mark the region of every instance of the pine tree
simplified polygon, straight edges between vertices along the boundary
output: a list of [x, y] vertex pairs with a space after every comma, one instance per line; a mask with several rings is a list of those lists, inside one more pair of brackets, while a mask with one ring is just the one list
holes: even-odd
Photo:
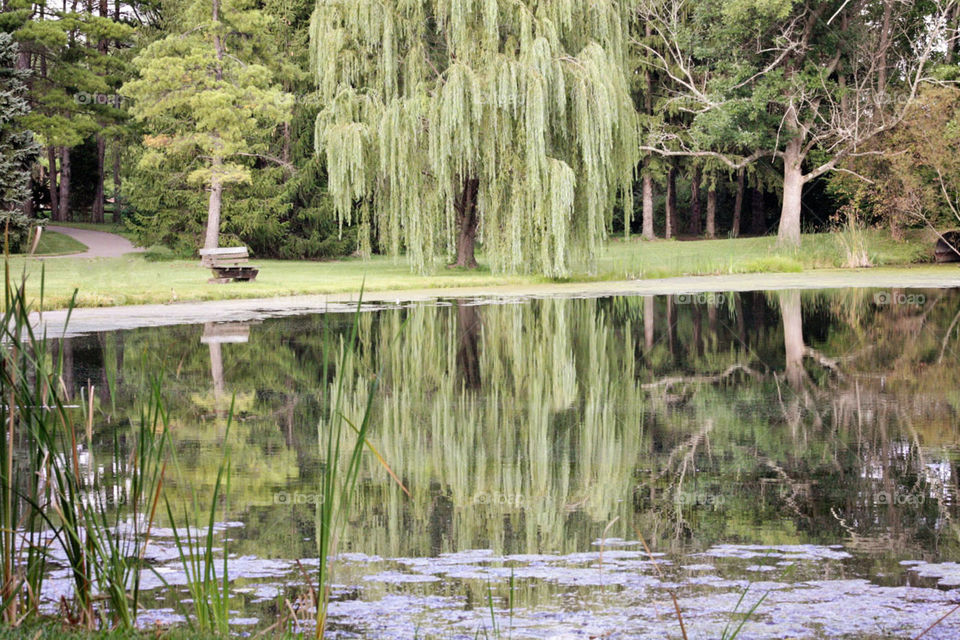
[[632, 199], [632, 175], [638, 159], [636, 114], [630, 92], [625, 49], [630, 3], [600, 0], [587, 3], [576, 0], [318, 0], [311, 27], [312, 54], [323, 107], [317, 118], [317, 151], [325, 156], [330, 191], [342, 224], [360, 221], [361, 250], [369, 251], [370, 228], [378, 232], [382, 245], [395, 255], [405, 250], [414, 268], [424, 271], [443, 256], [466, 268], [475, 268], [474, 241], [480, 240], [494, 272], [536, 271], [553, 277], [566, 275], [574, 261], [593, 266], [617, 198]]
[[144, 137], [145, 152], [139, 161], [143, 167], [158, 167], [171, 158], [192, 160], [195, 168], [188, 174], [188, 181], [209, 189], [207, 222], [203, 247], [215, 248], [219, 245], [220, 220], [224, 189], [232, 184], [251, 183], [251, 168], [244, 158], [255, 157], [277, 160], [266, 153], [269, 134], [289, 117], [291, 97], [274, 85], [272, 74], [259, 57], [259, 41], [267, 32], [268, 18], [247, 0], [200, 0], [190, 7], [183, 21], [185, 33], [174, 33], [148, 46], [134, 61], [140, 77], [124, 85], [121, 93], [135, 101], [131, 109], [135, 118], [143, 123], [148, 132]]
[[29, 71], [17, 68], [18, 47], [10, 34], [0, 32], [0, 214], [1, 234], [8, 223], [11, 236], [11, 249], [16, 250], [26, 237], [30, 224], [20, 208], [25, 199], [31, 196], [29, 185], [30, 168], [38, 153], [38, 148], [33, 138], [33, 133], [22, 126], [21, 118], [30, 112], [26, 95], [26, 81]]

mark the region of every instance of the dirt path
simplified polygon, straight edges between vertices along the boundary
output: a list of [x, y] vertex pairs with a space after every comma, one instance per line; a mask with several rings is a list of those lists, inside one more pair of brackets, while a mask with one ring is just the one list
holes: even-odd
[[105, 258], [118, 257], [130, 253], [143, 251], [143, 249], [135, 247], [128, 239], [116, 234], [106, 232], [49, 225], [45, 228], [50, 231], [66, 235], [84, 244], [89, 249], [85, 252], [52, 257], [89, 258]]

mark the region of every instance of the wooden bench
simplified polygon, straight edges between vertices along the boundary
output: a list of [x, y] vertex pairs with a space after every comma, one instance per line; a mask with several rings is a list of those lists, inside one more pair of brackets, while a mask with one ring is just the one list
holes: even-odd
[[210, 268], [215, 276], [207, 282], [221, 284], [236, 281], [242, 281], [249, 282], [255, 280], [259, 272], [258, 268], [248, 264], [248, 251], [246, 247], [232, 247], [228, 248], [208, 249], [200, 249], [201, 265]]

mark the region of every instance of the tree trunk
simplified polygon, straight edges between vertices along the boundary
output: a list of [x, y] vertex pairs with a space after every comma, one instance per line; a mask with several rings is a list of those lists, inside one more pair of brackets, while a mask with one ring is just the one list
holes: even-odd
[[481, 355], [480, 351], [482, 322], [478, 306], [461, 301], [457, 305], [458, 331], [457, 370], [464, 388], [473, 390], [480, 389], [482, 380], [481, 371]]
[[646, 172], [642, 181], [642, 205], [643, 209], [642, 214], [643, 218], [642, 223], [644, 240], [655, 240], [654, 221], [654, 208], [653, 177]]
[[804, 182], [802, 168], [802, 159], [800, 151], [801, 140], [795, 137], [787, 146], [784, 156], [784, 176], [783, 201], [778, 234], [778, 246], [798, 248], [800, 244], [800, 225], [802, 198], [802, 191]]
[[121, 199], [121, 153], [122, 147], [118, 139], [114, 153], [113, 166], [113, 223], [119, 223], [120, 219]]
[[711, 239], [716, 238], [716, 222], [717, 200], [717, 190], [715, 184], [711, 184], [708, 190], [707, 196], [706, 219], [706, 236]]
[[702, 335], [702, 313], [698, 304], [694, 303], [690, 305], [690, 309], [692, 318], [692, 340], [696, 356], [702, 357], [704, 353]]
[[691, 214], [688, 229], [691, 236], [698, 237], [701, 232], [702, 208], [700, 194], [702, 172], [700, 167], [696, 166], [693, 170], [691, 177]]
[[666, 224], [665, 237], [669, 239], [673, 238], [676, 230], [676, 224], [677, 220], [676, 211], [677, 207], [676, 196], [676, 169], [672, 167], [668, 170], [667, 182], [666, 205]]
[[204, 249], [218, 249], [219, 241], [220, 219], [221, 215], [223, 186], [221, 181], [220, 168], [222, 164], [222, 159], [218, 157], [213, 159], [208, 210], [208, 214], [206, 232], [205, 236]]
[[738, 173], [737, 186], [734, 208], [731, 232], [731, 236], [735, 238], [740, 236], [741, 221], [745, 187], [745, 169], [741, 168]]
[[71, 174], [70, 151], [69, 147], [61, 147], [61, 164], [59, 186], [59, 193], [58, 202], [59, 206], [57, 218], [58, 221], [65, 221], [69, 220], [70, 206], [70, 184]]
[[47, 157], [49, 166], [48, 175], [48, 181], [51, 209], [51, 219], [58, 220], [59, 212], [58, 180], [57, 161], [57, 150], [53, 145], [47, 147]]
[[751, 190], [751, 214], [750, 233], [753, 235], [764, 235], [766, 230], [765, 227], [765, 202], [764, 193], [761, 186], [759, 185]]
[[955, 59], [957, 47], [957, 41], [956, 37], [949, 37], [950, 36], [955, 36], [958, 25], [958, 17], [960, 17], [960, 7], [956, 5], [950, 10], [948, 17], [948, 38], [945, 59], [946, 64], [953, 64]]
[[800, 292], [795, 290], [779, 293], [779, 299], [784, 333], [785, 361], [786, 376], [790, 386], [796, 390], [801, 389], [805, 376], [804, 361], [803, 363], [805, 349], [802, 326], [802, 312]]
[[34, 189], [34, 172], [31, 168], [28, 173], [27, 180], [27, 191], [26, 196], [21, 205], [22, 214], [29, 218], [34, 218], [34, 201], [33, 197]]
[[219, 413], [221, 409], [226, 390], [222, 352], [222, 344], [218, 342], [212, 342], [208, 343], [211, 366], [211, 375], [213, 383], [213, 388], [215, 409]]
[[479, 184], [479, 179], [464, 179], [464, 185], [459, 199], [456, 205], [458, 232], [456, 261], [453, 266], [471, 269], [475, 269], [478, 265], [475, 258], [475, 241], [479, 220], [477, 209], [477, 199]]
[[879, 102], [875, 101], [875, 107], [879, 107], [880, 104], [885, 104], [887, 79], [888, 70], [887, 65], [888, 58], [887, 54], [892, 38], [891, 27], [893, 0], [884, 0], [884, 10], [880, 29], [881, 29], [878, 55], [879, 59], [878, 63], [877, 86], [877, 98], [885, 102]]
[[97, 153], [97, 167], [96, 186], [94, 200], [92, 207], [92, 214], [91, 221], [95, 223], [100, 223], [104, 222], [105, 196], [104, 181], [105, 183], [105, 163], [106, 143], [103, 135], [96, 135]]
[[676, 311], [674, 297], [673, 295], [666, 295], [666, 322], [668, 349], [675, 363], [676, 360], [675, 326], [676, 322]]
[[649, 352], [653, 350], [655, 335], [655, 298], [652, 296], [644, 296], [643, 320], [644, 326], [644, 340], [645, 350], [649, 358]]

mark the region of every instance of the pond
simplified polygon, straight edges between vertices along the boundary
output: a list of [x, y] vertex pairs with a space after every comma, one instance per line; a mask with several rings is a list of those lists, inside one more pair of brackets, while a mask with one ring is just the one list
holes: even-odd
[[[674, 595], [689, 638], [719, 638], [746, 620], [739, 638], [914, 637], [960, 602], [960, 511], [957, 500], [960, 447], [960, 290], [847, 290], [665, 295], [661, 296], [466, 299], [366, 308], [357, 316], [360, 350], [343, 375], [346, 414], [360, 415], [373, 379], [377, 380], [369, 440], [410, 492], [406, 496], [372, 453], [365, 456], [340, 552], [330, 612], [332, 632], [348, 637], [680, 638]], [[96, 410], [88, 466], [97, 474], [139, 417], [140, 401], [158, 377], [179, 465], [167, 472], [170, 501], [188, 501], [192, 490], [210, 496], [225, 446], [230, 450], [230, 491], [215, 543], [228, 549], [234, 626], [239, 634], [266, 628], [301, 602], [316, 575], [318, 495], [323, 464], [324, 389], [332, 385], [338, 350], [355, 320], [351, 314], [327, 313], [249, 322], [146, 328], [75, 336], [59, 342], [67, 391], [79, 404], [91, 383]], [[167, 585], [152, 575], [143, 577], [148, 600], [142, 623], [182, 621], [186, 590], [169, 529], [158, 527], [148, 555]], [[67, 570], [56, 565], [46, 586], [51, 602], [69, 588]], [[947, 618], [924, 638], [960, 637], [959, 614]], [[236, 419], [226, 432], [231, 401]]]

